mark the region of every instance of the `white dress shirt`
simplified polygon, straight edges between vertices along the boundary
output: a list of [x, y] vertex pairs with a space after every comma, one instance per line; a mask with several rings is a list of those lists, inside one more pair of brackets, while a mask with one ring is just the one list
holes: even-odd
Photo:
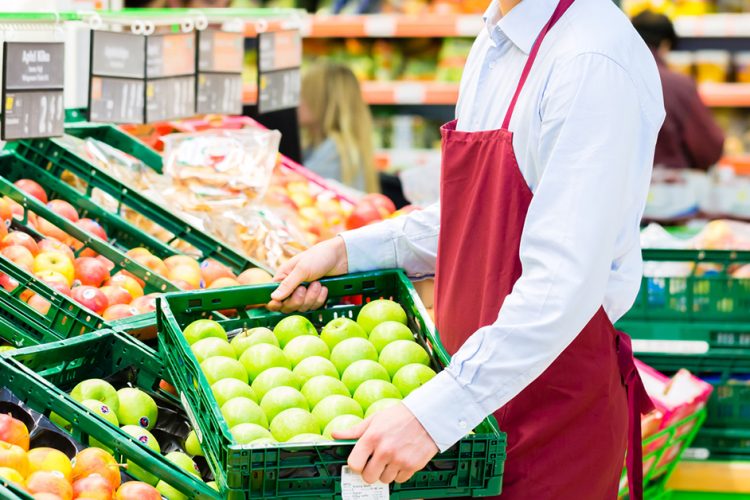
[[[534, 194], [525, 222], [520, 247], [522, 275], [503, 304], [496, 321], [474, 333], [457, 352], [447, 368], [404, 400], [442, 451], [447, 449], [485, 418], [511, 400], [544, 371], [571, 342], [602, 305], [613, 323], [631, 307], [639, 288], [642, 268], [639, 240], [639, 225], [647, 196], [657, 134], [665, 117], [659, 75], [653, 57], [624, 14], [609, 0], [577, 0], [546, 37], [516, 107], [510, 127], [520, 170]], [[477, 38], [465, 68], [457, 111], [459, 131], [499, 129], [534, 40], [555, 9], [558, 0], [523, 0], [503, 18], [496, 0], [486, 13], [487, 29]], [[342, 234], [348, 251], [350, 272], [399, 267], [416, 277], [435, 273], [440, 207], [433, 206], [419, 213]]]

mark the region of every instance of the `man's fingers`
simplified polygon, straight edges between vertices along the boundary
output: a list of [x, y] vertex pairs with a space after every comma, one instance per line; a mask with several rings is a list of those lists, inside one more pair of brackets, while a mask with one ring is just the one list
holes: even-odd
[[367, 462], [365, 467], [361, 474], [363, 478], [368, 484], [372, 484], [378, 481], [383, 474], [385, 469], [388, 464], [391, 457], [389, 450], [382, 450], [382, 442], [380, 445], [376, 446], [373, 454]]
[[367, 419], [357, 425], [345, 430], [335, 431], [332, 435], [334, 439], [339, 440], [351, 440], [358, 439], [362, 436], [369, 426], [371, 422], [371, 419]]
[[272, 300], [282, 301], [291, 295], [299, 285], [307, 279], [307, 271], [300, 265], [296, 265], [281, 282], [278, 287], [271, 295]]
[[385, 469], [380, 477], [380, 481], [386, 484], [389, 484], [395, 480], [399, 473], [400, 469], [392, 463], [389, 463]]
[[322, 285], [318, 282], [312, 282], [308, 287], [302, 303], [298, 310], [300, 312], [305, 312], [315, 308], [316, 302], [321, 291]]
[[283, 304], [280, 301], [272, 300], [266, 305], [266, 308], [270, 311], [276, 312], [281, 310]]
[[277, 282], [281, 282], [294, 268], [299, 260], [301, 254], [298, 254], [282, 264], [273, 277], [273, 281]]
[[316, 300], [313, 308], [311, 309], [318, 309], [322, 307], [326, 302], [328, 295], [328, 291], [327, 287], [321, 286], [321, 290]]
[[403, 483], [407, 481], [413, 476], [414, 472], [412, 471], [404, 470], [400, 470], [395, 479], [396, 484], [397, 483]]
[[281, 312], [286, 313], [291, 313], [297, 311], [303, 303], [306, 293], [306, 288], [301, 286], [293, 292], [289, 298], [282, 303]]

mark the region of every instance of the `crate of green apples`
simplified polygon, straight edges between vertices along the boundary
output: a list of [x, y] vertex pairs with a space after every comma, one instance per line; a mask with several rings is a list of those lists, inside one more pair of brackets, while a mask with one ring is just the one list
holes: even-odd
[[[207, 460], [223, 495], [230, 499], [263, 498], [340, 498], [341, 471], [354, 442], [333, 440], [333, 433], [356, 425], [364, 419], [401, 400], [434, 376], [449, 359], [419, 298], [406, 276], [401, 271], [386, 271], [326, 279], [330, 297], [324, 309], [288, 315], [257, 308], [268, 302], [275, 284], [225, 290], [166, 294], [158, 306], [159, 347], [196, 432], [195, 438]], [[491, 417], [447, 452], [439, 455], [407, 483], [390, 485], [390, 497], [401, 499], [496, 495], [500, 490], [505, 452], [505, 438]], [[231, 319], [216, 321], [208, 318], [216, 311], [233, 312]]]

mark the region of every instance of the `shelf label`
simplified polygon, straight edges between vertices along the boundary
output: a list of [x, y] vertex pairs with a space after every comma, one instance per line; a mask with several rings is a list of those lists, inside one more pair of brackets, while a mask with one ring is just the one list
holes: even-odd
[[364, 32], [367, 37], [386, 38], [395, 37], [397, 30], [397, 23], [396, 16], [390, 15], [372, 15], [370, 16], [365, 16], [364, 27]]
[[196, 104], [195, 91], [195, 75], [188, 76], [165, 78], [146, 81], [146, 123], [150, 123], [190, 117], [195, 115]]
[[342, 500], [389, 500], [389, 492], [388, 485], [378, 481], [378, 482], [371, 484], [366, 483], [360, 474], [355, 473], [347, 466], [343, 466], [341, 474], [341, 492]]
[[91, 36], [91, 73], [98, 76], [104, 76], [141, 79], [145, 78], [145, 36], [126, 33], [121, 33], [93, 30]]
[[144, 92], [145, 84], [144, 80], [132, 79], [123, 79], [93, 76], [90, 81], [89, 120], [95, 122], [124, 123], [141, 123], [144, 118]]
[[424, 84], [414, 83], [402, 83], [395, 86], [394, 95], [394, 102], [398, 104], [422, 104], [426, 102], [426, 92]]
[[196, 111], [200, 114], [220, 113], [225, 114], [242, 114], [242, 73], [244, 61], [244, 36], [240, 33], [231, 33], [212, 30], [206, 30], [198, 34], [198, 73], [196, 81]]
[[710, 346], [708, 342], [702, 341], [681, 341], [659, 340], [632, 339], [633, 352], [638, 353], [656, 353], [679, 354], [706, 354], [709, 350]]
[[179, 76], [195, 75], [195, 54], [196, 50], [195, 39], [195, 32], [174, 34], [152, 35], [147, 37], [146, 66], [146, 76], [150, 79]]
[[261, 33], [258, 37], [258, 112], [262, 114], [274, 111], [298, 107], [301, 84], [302, 41], [299, 29], [284, 31]]
[[64, 129], [64, 42], [3, 42], [2, 120], [0, 125], [2, 140], [11, 140], [62, 136]]

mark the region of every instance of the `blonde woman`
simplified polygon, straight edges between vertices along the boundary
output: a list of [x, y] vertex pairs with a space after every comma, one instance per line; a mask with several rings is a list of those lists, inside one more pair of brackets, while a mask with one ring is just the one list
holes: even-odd
[[372, 134], [372, 119], [368, 105], [363, 100], [359, 83], [350, 69], [345, 66], [328, 62], [320, 62], [310, 67], [303, 76], [299, 112], [299, 122], [302, 130], [303, 152], [305, 166], [323, 177], [335, 180], [354, 189], [367, 192], [380, 192], [378, 176], [374, 166]]

